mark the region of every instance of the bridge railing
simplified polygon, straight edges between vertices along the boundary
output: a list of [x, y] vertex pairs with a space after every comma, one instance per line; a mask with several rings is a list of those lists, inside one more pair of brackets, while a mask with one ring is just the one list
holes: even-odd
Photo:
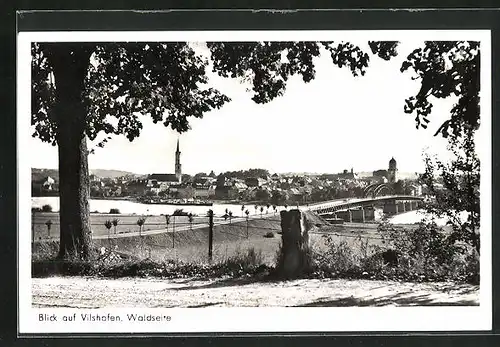
[[307, 209], [312, 211], [331, 208], [335, 207], [340, 208], [359, 207], [375, 202], [394, 200], [411, 201], [419, 201], [423, 200], [423, 197], [414, 196], [398, 195], [392, 195], [390, 196], [384, 196], [372, 198], [366, 198], [350, 199], [345, 202], [345, 199], [341, 200], [333, 200], [310, 205], [309, 205]]

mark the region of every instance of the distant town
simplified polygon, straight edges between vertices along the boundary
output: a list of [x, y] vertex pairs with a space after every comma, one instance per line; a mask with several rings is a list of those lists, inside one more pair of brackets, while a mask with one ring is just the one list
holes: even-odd
[[[147, 175], [141, 175], [111, 170], [96, 170], [90, 174], [90, 198], [126, 198], [151, 203], [169, 200], [194, 201], [260, 202], [276, 204], [304, 204], [335, 199], [361, 197], [366, 196], [368, 187], [376, 186], [388, 189], [390, 194], [422, 196], [422, 187], [418, 182], [418, 174], [407, 174], [400, 178], [395, 158], [391, 158], [386, 169], [378, 169], [370, 173], [356, 173], [353, 168], [344, 170], [340, 173], [324, 174], [288, 173], [284, 174], [272, 173], [265, 169], [252, 169], [226, 172], [215, 174], [214, 171], [198, 173], [194, 175], [182, 174], [180, 145], [178, 141], [175, 156], [174, 173], [154, 173]], [[42, 169], [32, 169], [32, 196], [58, 196], [58, 170]]]

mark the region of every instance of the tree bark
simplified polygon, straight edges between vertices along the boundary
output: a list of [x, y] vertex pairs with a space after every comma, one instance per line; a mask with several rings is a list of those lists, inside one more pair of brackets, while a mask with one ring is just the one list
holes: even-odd
[[87, 143], [85, 134], [86, 120], [86, 111], [82, 98], [84, 87], [84, 82], [89, 64], [92, 49], [84, 44], [60, 43], [54, 43], [45, 45], [46, 53], [54, 72], [56, 91], [56, 102], [55, 111], [57, 128], [56, 135], [59, 157], [60, 234], [60, 247], [58, 258], [66, 258], [89, 259], [91, 246], [91, 233], [89, 203], [89, 183]]

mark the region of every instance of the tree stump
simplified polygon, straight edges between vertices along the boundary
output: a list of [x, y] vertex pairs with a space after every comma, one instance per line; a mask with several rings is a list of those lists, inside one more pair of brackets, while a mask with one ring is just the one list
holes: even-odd
[[306, 218], [300, 210], [296, 209], [288, 211], [281, 211], [282, 247], [277, 269], [280, 276], [288, 279], [292, 279], [300, 277], [310, 269], [311, 263], [308, 232], [306, 229]]

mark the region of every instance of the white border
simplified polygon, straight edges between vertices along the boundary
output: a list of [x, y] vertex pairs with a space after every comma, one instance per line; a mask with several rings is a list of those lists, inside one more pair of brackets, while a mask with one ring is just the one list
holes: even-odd
[[[18, 209], [18, 285], [18, 329], [19, 333], [45, 334], [50, 333], [97, 333], [208, 332], [310, 332], [317, 331], [334, 332], [373, 331], [431, 331], [490, 330], [492, 326], [491, 231], [491, 119], [491, 36], [490, 30], [412, 30], [395, 31], [242, 31], [104, 32], [22, 32], [18, 34], [17, 87]], [[31, 167], [29, 158], [31, 93], [31, 59], [30, 42], [97, 41], [103, 42], [124, 41], [243, 41], [265, 40], [270, 41], [302, 40], [308, 41], [364, 41], [373, 40], [481, 40], [481, 126], [476, 144], [481, 161], [481, 260], [480, 307], [406, 307], [354, 308], [230, 308], [170, 309], [102, 309], [97, 312], [117, 314], [128, 312], [155, 314], [167, 314], [173, 317], [171, 322], [155, 324], [109, 323], [38, 323], [38, 314], [42, 312], [63, 314], [81, 311], [76, 309], [35, 309], [31, 307], [31, 254], [30, 249], [31, 209], [30, 173]]]

